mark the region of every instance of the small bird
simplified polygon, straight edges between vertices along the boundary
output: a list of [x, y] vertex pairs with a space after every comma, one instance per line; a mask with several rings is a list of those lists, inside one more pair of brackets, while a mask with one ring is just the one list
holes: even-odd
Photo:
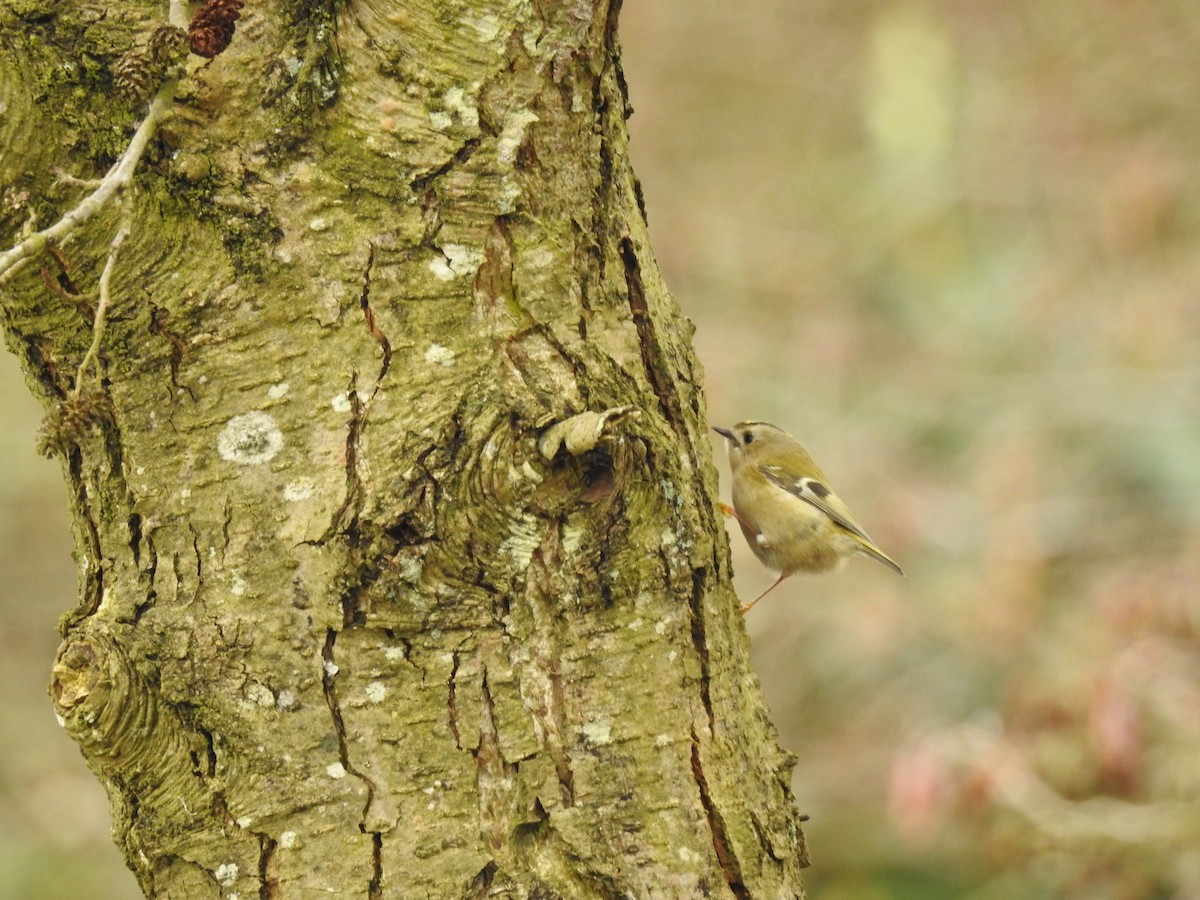
[[781, 573], [776, 581], [753, 601], [740, 607], [743, 615], [787, 577], [797, 572], [819, 573], [833, 569], [845, 559], [858, 553], [873, 558], [903, 576], [902, 568], [875, 545], [847, 507], [829, 487], [826, 477], [800, 442], [774, 425], [757, 421], [744, 421], [730, 428], [713, 428], [726, 439], [731, 471], [733, 507], [721, 506], [724, 514], [735, 516], [752, 551], [768, 567]]

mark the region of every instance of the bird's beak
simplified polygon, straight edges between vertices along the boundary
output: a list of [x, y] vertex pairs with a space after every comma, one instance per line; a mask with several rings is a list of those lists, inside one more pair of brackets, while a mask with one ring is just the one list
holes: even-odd
[[736, 438], [733, 432], [729, 429], [713, 426], [713, 430], [720, 434], [728, 440], [736, 442]]

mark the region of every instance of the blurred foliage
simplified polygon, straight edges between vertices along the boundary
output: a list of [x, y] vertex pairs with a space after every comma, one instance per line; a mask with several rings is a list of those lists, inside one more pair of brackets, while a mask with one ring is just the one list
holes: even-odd
[[[622, 18], [635, 164], [644, 185], [655, 250], [676, 298], [695, 322], [714, 424], [760, 417], [801, 436], [879, 544], [907, 568], [905, 582], [863, 560], [836, 577], [790, 580], [749, 615], [754, 658], [786, 746], [800, 756], [794, 784], [815, 861], [806, 881], [815, 899], [1200, 897], [1200, 222], [1200, 70], [1193, 64], [1200, 26], [1193, 4], [1016, 0], [1006, 3], [749, 0], [745, 3], [628, 2]], [[754, 597], [772, 578], [733, 536], [740, 592]]]
[[[1192, 2], [1026, 0], [949, 2], [629, 0], [621, 15], [635, 164], [644, 184], [655, 251], [678, 301], [695, 322], [714, 424], [762, 417], [802, 437], [879, 544], [908, 570], [905, 582], [863, 560], [836, 577], [789, 580], [749, 616], [754, 658], [786, 746], [800, 756], [794, 786], [811, 845], [810, 896], [824, 900], [1183, 898], [1200, 896], [1200, 718], [1200, 222], [1200, 20]], [[58, 469], [32, 453], [38, 416], [8, 356], [0, 361], [0, 434], [6, 477], [0, 481], [0, 571], [9, 599], [0, 627], [0, 878], [22, 897], [127, 900], [139, 893], [108, 840], [105, 798], [53, 721], [44, 691], [57, 616], [72, 605], [75, 586]], [[735, 535], [740, 591], [751, 597], [771, 581]]]

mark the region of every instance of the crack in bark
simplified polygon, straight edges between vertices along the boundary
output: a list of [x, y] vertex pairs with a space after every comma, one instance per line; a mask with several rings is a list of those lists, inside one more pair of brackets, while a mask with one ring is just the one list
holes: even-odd
[[595, 126], [599, 139], [598, 155], [597, 184], [593, 194], [591, 224], [585, 231], [593, 236], [597, 249], [598, 283], [603, 285], [607, 279], [609, 236], [610, 224], [608, 211], [612, 209], [613, 174], [612, 153], [609, 143], [606, 121], [608, 113], [608, 102], [603, 89], [603, 78], [592, 78], [592, 108], [596, 110]]
[[[223, 505], [221, 528], [222, 541], [221, 554], [221, 561], [224, 562], [224, 555], [230, 544], [230, 528], [232, 524], [233, 514], [233, 509], [232, 498], [227, 496]], [[194, 532], [194, 537], [198, 540], [198, 535]], [[197, 557], [199, 560], [199, 551], [197, 546]]]
[[[188, 528], [192, 536], [191, 545], [195, 561], [194, 571], [196, 579], [196, 589], [190, 599], [194, 600], [198, 595], [204, 583], [203, 571], [204, 563], [199, 544], [200, 537], [194, 526], [189, 523]], [[173, 556], [173, 573], [175, 577], [176, 599], [182, 594], [183, 580], [180, 567], [181, 556], [176, 552]]]
[[158, 565], [158, 560], [157, 549], [152, 535], [146, 535], [144, 539], [148, 555], [147, 572], [151, 585], [154, 586], [156, 580]]
[[499, 743], [499, 737], [495, 719], [495, 707], [488, 681], [486, 664], [482, 664], [481, 677], [481, 709], [478, 747], [471, 751], [476, 763], [479, 800], [479, 818], [480, 836], [493, 852], [498, 851], [509, 840], [507, 795], [511, 793], [513, 780], [518, 767], [504, 759]]
[[181, 555], [176, 551], [171, 558], [171, 573], [173, 578], [174, 602], [181, 605], [181, 598], [183, 594], [183, 578], [180, 567], [181, 563]]
[[381, 365], [371, 395], [372, 399], [377, 394], [390, 367], [392, 356], [391, 344], [386, 336], [377, 325], [375, 315], [370, 303], [370, 297], [371, 275], [375, 261], [376, 248], [374, 244], [369, 242], [367, 262], [362, 278], [362, 287], [360, 295], [360, 307], [363, 313], [367, 328], [372, 337], [379, 343], [382, 353]]
[[128, 544], [136, 567], [140, 568], [140, 544], [142, 536], [142, 521], [141, 517], [138, 513], [134, 512], [127, 517], [127, 528], [130, 536]]
[[149, 584], [144, 597], [136, 602], [133, 613], [133, 620], [135, 624], [139, 622], [143, 614], [155, 605], [157, 598], [155, 580], [157, 560], [152, 541], [143, 535], [142, 518], [138, 513], [132, 512], [127, 519], [127, 527], [130, 537], [129, 546], [136, 568], [141, 569], [141, 546], [144, 540], [149, 551], [149, 556], [146, 572]]
[[383, 900], [383, 864], [382, 845], [383, 837], [381, 833], [375, 831], [372, 835], [372, 877], [368, 885], [368, 900]]
[[[179, 381], [179, 372], [183, 356], [188, 352], [189, 348], [186, 340], [180, 335], [169, 328], [169, 312], [164, 308], [151, 303], [151, 318], [148, 330], [151, 335], [164, 338], [170, 344], [171, 348], [169, 363], [172, 390], [171, 395], [171, 403], [175, 404], [177, 392], [181, 387]], [[188, 393], [192, 400], [196, 399], [194, 392], [189, 387], [183, 387]]]
[[620, 252], [625, 271], [625, 277], [629, 304], [639, 339], [641, 355], [646, 376], [657, 399], [663, 416], [687, 447], [691, 442], [687, 440], [687, 430], [678, 395], [666, 375], [666, 359], [650, 314], [641, 275], [640, 266], [632, 241], [628, 238], [623, 238], [620, 243]]
[[692, 578], [693, 584], [692, 593], [689, 599], [689, 608], [691, 616], [690, 631], [700, 668], [700, 685], [702, 702], [707, 715], [710, 734], [714, 733], [715, 719], [710, 690], [710, 682], [711, 678], [703, 606], [705, 569], [693, 569]]
[[739, 863], [729, 847], [725, 824], [711, 797], [708, 784], [700, 758], [700, 741], [694, 729], [691, 734], [691, 765], [693, 776], [698, 788], [701, 802], [707, 818], [712, 836], [713, 847], [719, 864], [731, 891], [738, 900], [750, 900], [751, 896], [743, 881]]
[[481, 900], [488, 896], [498, 869], [497, 863], [493, 860], [487, 863], [474, 877], [469, 887], [469, 893], [464, 900]]
[[364, 823], [374, 800], [378, 788], [373, 780], [354, 767], [349, 758], [349, 744], [346, 734], [344, 721], [337, 693], [336, 680], [338, 668], [334, 660], [334, 649], [337, 633], [334, 629], [328, 629], [322, 651], [322, 679], [323, 691], [327, 705], [330, 710], [338, 746], [339, 761], [346, 772], [362, 781], [366, 788], [367, 795], [359, 827], [365, 831]]
[[458, 725], [457, 688], [456, 679], [460, 661], [460, 655], [456, 650], [452, 655], [452, 665], [448, 680], [448, 725], [457, 749], [462, 750], [461, 738]]
[[548, 530], [531, 557], [525, 593], [531, 610], [532, 630], [530, 646], [533, 665], [523, 671], [523, 682], [528, 678], [540, 695], [539, 700], [544, 713], [542, 720], [546, 747], [554, 764], [564, 808], [575, 806], [575, 789], [573, 765], [563, 736], [566, 729], [566, 707], [560, 667], [561, 651], [553, 623], [554, 612], [551, 600], [555, 596], [550, 581], [548, 560], [556, 557], [561, 541], [561, 522]]
[[279, 884], [276, 863], [277, 842], [268, 835], [263, 833], [257, 833], [259, 840], [259, 859], [258, 863], [259, 895], [260, 900], [281, 900], [282, 894]]
[[468, 140], [444, 163], [413, 178], [410, 182], [410, 187], [421, 203], [421, 215], [423, 226], [421, 246], [435, 248], [435, 240], [442, 225], [440, 212], [441, 200], [434, 185], [435, 181], [447, 174], [457, 166], [464, 164], [471, 158], [481, 143], [481, 138], [473, 138]]
[[349, 772], [347, 744], [343, 719], [337, 695], [335, 680], [337, 668], [333, 658], [337, 632], [333, 629], [327, 629], [326, 639], [322, 648], [322, 681], [324, 697], [330, 710], [338, 745], [339, 759]]
[[357, 394], [358, 372], [352, 370], [347, 388], [347, 396], [351, 409], [351, 416], [347, 426], [345, 461], [346, 490], [344, 499], [333, 515], [329, 526], [323, 535], [314, 542], [319, 546], [326, 543], [339, 533], [350, 534], [357, 529], [359, 513], [362, 507], [364, 487], [358, 473], [361, 436], [366, 424], [366, 406]]
[[351, 416], [347, 426], [346, 451], [345, 456], [346, 492], [342, 503], [335, 512], [326, 531], [315, 543], [322, 546], [338, 533], [351, 534], [357, 530], [366, 488], [359, 471], [363, 452], [362, 441], [367, 426], [370, 409], [390, 368], [393, 354], [390, 341], [378, 325], [370, 299], [371, 278], [375, 263], [377, 249], [374, 243], [368, 242], [367, 261], [363, 272], [359, 303], [367, 330], [380, 347], [382, 359], [370, 393], [365, 400], [358, 395], [358, 370], [351, 371], [346, 395], [351, 408]]
[[444, 163], [413, 178], [409, 185], [415, 193], [422, 194], [437, 179], [449, 173], [453, 168], [466, 162], [470, 159], [481, 143], [481, 138], [473, 138], [468, 140]]
[[[478, 319], [497, 331], [506, 318], [519, 325], [512, 313], [515, 306], [518, 310], [513, 270], [515, 253], [512, 237], [503, 215], [495, 218], [484, 241], [484, 259], [476, 271], [473, 287], [474, 315]], [[521, 310], [524, 318], [531, 318]]]
[[599, 268], [598, 260], [600, 256], [599, 249], [593, 237], [587, 234], [576, 219], [573, 216], [570, 222], [574, 240], [575, 259], [573, 268], [579, 275], [579, 295], [580, 313], [577, 323], [577, 331], [581, 340], [586, 343], [588, 339], [588, 322], [593, 314], [590, 295], [590, 270], [593, 263]]
[[91, 508], [87, 487], [83, 477], [82, 451], [76, 446], [70, 453], [68, 461], [71, 483], [77, 485], [75, 496], [77, 512], [77, 520], [83, 524], [84, 532], [81, 536], [86, 544], [88, 561], [91, 570], [84, 579], [81, 601], [76, 609], [59, 622], [59, 633], [65, 638], [73, 623], [96, 613], [103, 599], [105, 578], [101, 557], [101, 544], [99, 530]]
[[215, 777], [217, 769], [217, 756], [213, 734], [208, 729], [196, 722], [192, 716], [186, 716], [188, 726], [204, 741], [203, 759], [198, 749], [190, 749], [188, 754], [192, 765], [192, 773], [203, 782]]

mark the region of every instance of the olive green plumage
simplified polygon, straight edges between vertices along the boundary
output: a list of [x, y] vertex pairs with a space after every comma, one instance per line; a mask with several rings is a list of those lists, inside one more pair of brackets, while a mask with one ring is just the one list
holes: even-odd
[[733, 506], [732, 510], [753, 552], [767, 566], [781, 575], [762, 595], [743, 607], [743, 613], [787, 577], [797, 572], [827, 572], [852, 555], [868, 555], [903, 576], [900, 566], [877, 547], [847, 507], [829, 487], [825, 475], [800, 443], [777, 427], [764, 422], [744, 421], [730, 428], [715, 428], [726, 440], [731, 470]]

